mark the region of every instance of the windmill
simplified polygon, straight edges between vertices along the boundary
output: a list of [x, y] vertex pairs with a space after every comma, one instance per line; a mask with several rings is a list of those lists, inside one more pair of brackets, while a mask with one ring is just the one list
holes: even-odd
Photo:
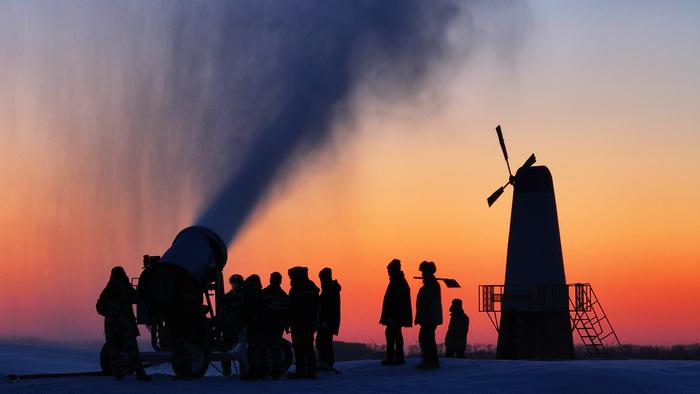
[[573, 345], [569, 306], [568, 288], [565, 277], [555, 198], [551, 174], [546, 166], [534, 166], [536, 159], [533, 153], [513, 175], [511, 171], [508, 155], [500, 124], [496, 129], [501, 148], [508, 168], [509, 177], [507, 182], [486, 199], [490, 208], [510, 184], [514, 190], [509, 234], [505, 281], [500, 297], [500, 321], [497, 354], [498, 358], [524, 359], [531, 358], [573, 358]]

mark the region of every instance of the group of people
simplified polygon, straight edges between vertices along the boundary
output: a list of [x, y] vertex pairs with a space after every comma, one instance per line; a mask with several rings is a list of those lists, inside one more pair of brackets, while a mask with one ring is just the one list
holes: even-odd
[[[435, 334], [438, 325], [443, 323], [441, 296], [441, 290], [436, 276], [436, 264], [431, 261], [420, 262], [419, 269], [422, 275], [423, 286], [419, 289], [416, 300], [416, 311], [415, 322], [412, 318], [412, 312], [410, 288], [401, 267], [401, 261], [395, 258], [387, 266], [389, 281], [384, 297], [381, 314], [380, 323], [385, 326], [386, 346], [386, 358], [381, 361], [382, 365], [392, 366], [405, 364], [404, 342], [402, 332], [402, 327], [411, 327], [414, 323], [420, 326], [419, 335], [419, 343], [422, 355], [422, 362], [416, 366], [421, 369], [434, 369], [440, 366]], [[469, 319], [462, 307], [462, 299], [453, 299], [450, 309], [451, 316], [445, 340], [445, 357], [465, 357], [467, 335], [469, 324]]]
[[[286, 374], [289, 379], [305, 378], [314, 379], [318, 371], [334, 371], [333, 337], [338, 335], [340, 326], [340, 284], [333, 277], [331, 269], [326, 267], [319, 272], [320, 290], [309, 277], [308, 268], [298, 266], [288, 269], [290, 288], [288, 295], [281, 287], [283, 276], [278, 272], [271, 273], [268, 286], [263, 288], [260, 277], [254, 273], [246, 278], [238, 274], [231, 275], [229, 282], [232, 289], [223, 296], [224, 316], [223, 339], [225, 348], [235, 350], [238, 344], [244, 345], [246, 361], [241, 363], [241, 377], [245, 379], [279, 378], [283, 372], [284, 359], [283, 336], [285, 332], [290, 333], [294, 351], [296, 367], [294, 372]], [[423, 283], [417, 294], [415, 320], [412, 311], [410, 288], [401, 267], [401, 261], [395, 258], [387, 266], [389, 281], [384, 297], [380, 321], [386, 328], [386, 358], [380, 363], [391, 366], [406, 364], [402, 328], [420, 325], [419, 342], [422, 354], [422, 362], [416, 366], [422, 369], [431, 369], [440, 367], [435, 334], [438, 325], [443, 323], [441, 293], [434, 262], [424, 260], [419, 266]], [[120, 381], [130, 371], [136, 372], [137, 379], [147, 381], [151, 379], [145, 372], [139, 354], [136, 338], [139, 334], [132, 306], [138, 298], [123, 267], [114, 267], [107, 285], [100, 295], [96, 306], [98, 313], [105, 317], [105, 334], [111, 367], [115, 378]], [[454, 299], [450, 308], [451, 316], [445, 340], [445, 357], [465, 357], [466, 340], [469, 324], [469, 317], [464, 313], [461, 299]]]
[[259, 276], [254, 274], [244, 279], [241, 275], [235, 274], [230, 277], [231, 290], [224, 296], [224, 303], [226, 320], [224, 334], [227, 347], [233, 348], [239, 343], [245, 343], [247, 348], [247, 362], [242, 363], [241, 375], [244, 379], [279, 378], [282, 372], [281, 366], [284, 356], [281, 345], [285, 331], [291, 334], [296, 363], [295, 371], [287, 375], [290, 379], [305, 378], [314, 379], [318, 370], [327, 371], [334, 371], [333, 336], [338, 335], [340, 324], [340, 284], [334, 279], [330, 268], [324, 268], [319, 273], [321, 289], [309, 278], [308, 268], [298, 266], [289, 269], [290, 290], [288, 295], [281, 287], [282, 275], [277, 272], [271, 273], [268, 287], [262, 288]]

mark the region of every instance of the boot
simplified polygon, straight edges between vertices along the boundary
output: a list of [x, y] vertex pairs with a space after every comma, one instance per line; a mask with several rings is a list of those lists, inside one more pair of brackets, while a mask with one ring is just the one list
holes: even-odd
[[314, 380], [316, 379], [317, 369], [315, 361], [314, 364], [309, 365], [306, 372], [306, 377], [309, 379]]
[[401, 352], [397, 352], [397, 354], [394, 360], [389, 365], [395, 366], [400, 365], [404, 365], [405, 363], [405, 359], [404, 354], [401, 350]]
[[302, 364], [297, 364], [294, 372], [291, 372], [287, 374], [287, 378], [290, 379], [300, 379], [305, 378], [308, 376], [307, 369], [306, 365]]
[[386, 359], [385, 357], [385, 359], [381, 361], [381, 365], [386, 365], [384, 366], [391, 365], [393, 363], [395, 358], [394, 349], [391, 349], [387, 343]]

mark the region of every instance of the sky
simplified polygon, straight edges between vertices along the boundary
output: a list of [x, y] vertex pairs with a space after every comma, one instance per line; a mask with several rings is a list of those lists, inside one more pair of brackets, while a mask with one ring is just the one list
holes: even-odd
[[[383, 344], [383, 328], [378, 323], [382, 297], [387, 283], [386, 264], [393, 258], [401, 259], [407, 276], [414, 276], [421, 260], [435, 260], [439, 275], [458, 279], [462, 289], [442, 289], [445, 312], [452, 298], [461, 298], [471, 319], [470, 343], [494, 344], [497, 336], [487, 317], [478, 312], [477, 285], [503, 283], [512, 191], [508, 191], [489, 209], [485, 198], [508, 179], [494, 129], [499, 123], [503, 128], [512, 166], [517, 168], [532, 152], [553, 174], [567, 282], [590, 282], [623, 343], [662, 344], [700, 342], [700, 311], [695, 301], [700, 285], [700, 40], [700, 5], [696, 2], [604, 2], [534, 1], [514, 12], [497, 7], [474, 11], [476, 35], [466, 35], [457, 24], [449, 38], [452, 50], [420, 89], [409, 94], [388, 96], [371, 83], [359, 87], [351, 99], [353, 118], [336, 121], [334, 137], [325, 147], [296, 162], [292, 174], [279, 181], [231, 245], [225, 275], [259, 273], [266, 284], [269, 273], [305, 264], [313, 275], [328, 265], [343, 286], [341, 340]], [[137, 148], [149, 157], [177, 157], [184, 142], [140, 138], [165, 124], [162, 120], [134, 116], [140, 103], [123, 103], [129, 85], [120, 84], [130, 73], [116, 77], [108, 72], [116, 54], [107, 46], [98, 53], [84, 52], [95, 37], [61, 33], [62, 23], [9, 10], [0, 42], [0, 139], [0, 335], [92, 341], [101, 337], [101, 320], [93, 306], [114, 264], [124, 265], [131, 276], [138, 276], [142, 254], [162, 254], [178, 231], [192, 223], [205, 199], [195, 175], [178, 173], [178, 194], [162, 195], [164, 163], [142, 157], [125, 167], [101, 165], [133, 160], [130, 152]], [[83, 23], [81, 10], [66, 1], [61, 11]], [[75, 45], [75, 53], [54, 51], [54, 43]], [[92, 113], [93, 105], [113, 108], [105, 118]], [[139, 48], [154, 57], [165, 56], [166, 48]], [[140, 27], [151, 35], [159, 35], [156, 22]], [[408, 343], [417, 341], [417, 327], [405, 332]], [[81, 68], [86, 54], [97, 72]], [[414, 298], [421, 282], [409, 279]], [[186, 160], [172, 164], [180, 170], [190, 165]], [[143, 86], [158, 85], [157, 74]], [[459, 51], [469, 39], [469, 53]], [[61, 90], [67, 80], [74, 90]]]

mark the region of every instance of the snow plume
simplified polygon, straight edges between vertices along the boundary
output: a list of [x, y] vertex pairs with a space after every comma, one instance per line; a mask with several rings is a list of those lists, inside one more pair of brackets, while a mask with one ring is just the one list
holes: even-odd
[[[12, 162], [46, 163], [34, 169], [48, 181], [41, 183], [65, 218], [55, 219], [59, 222], [71, 221], [87, 236], [103, 234], [105, 244], [116, 242], [139, 249], [143, 238], [146, 245], [171, 236], [190, 222], [212, 228], [229, 244], [276, 183], [288, 176], [295, 164], [328, 141], [339, 119], [352, 117], [351, 98], [367, 82], [392, 98], [419, 86], [433, 67], [449, 53], [450, 29], [458, 25], [464, 33], [456, 51], [468, 51], [494, 35], [477, 26], [484, 9], [513, 16], [510, 3], [472, 0], [305, 0], [297, 1], [251, 0], [193, 2], [93, 1], [75, 0], [58, 2], [27, 1], [3, 3], [0, 16], [0, 154]], [[89, 228], [95, 218], [86, 207], [96, 207], [113, 226], [97, 232]], [[30, 186], [15, 192], [18, 201], [28, 201], [36, 197]], [[118, 226], [112, 212], [120, 212]]]
[[[206, 203], [196, 223], [215, 229], [227, 243], [231, 241], [274, 182], [288, 172], [289, 165], [308, 151], [322, 146], [331, 133], [333, 120], [347, 111], [347, 100], [360, 81], [369, 76], [389, 79], [391, 86], [413, 85], [423, 77], [432, 63], [441, 58], [446, 30], [457, 11], [456, 5], [448, 1], [392, 0], [377, 1], [308, 0], [299, 2], [256, 1], [227, 3], [222, 9], [213, 6], [212, 21], [204, 25], [183, 27], [178, 44], [187, 58], [178, 60], [177, 85], [182, 91], [178, 96], [188, 100], [193, 97], [206, 98], [209, 109], [201, 112], [200, 124], [207, 129], [214, 118], [218, 127], [231, 128], [234, 139], [223, 141], [237, 161], [220, 190]], [[198, 42], [216, 42], [211, 47], [198, 50]]]

